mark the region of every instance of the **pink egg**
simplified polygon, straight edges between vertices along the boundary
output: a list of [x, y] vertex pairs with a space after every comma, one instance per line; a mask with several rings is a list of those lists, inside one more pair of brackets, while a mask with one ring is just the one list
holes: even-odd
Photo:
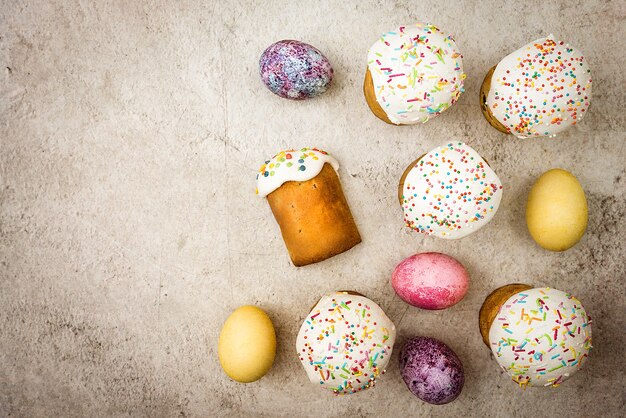
[[420, 308], [434, 310], [449, 308], [463, 299], [469, 287], [469, 274], [457, 260], [445, 254], [431, 252], [417, 254], [403, 260], [395, 269], [392, 275], [392, 285], [395, 291], [405, 302]]

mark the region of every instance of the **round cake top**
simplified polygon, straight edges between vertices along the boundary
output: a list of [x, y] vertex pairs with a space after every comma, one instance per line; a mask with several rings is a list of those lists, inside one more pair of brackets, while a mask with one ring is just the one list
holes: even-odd
[[370, 388], [384, 371], [390, 359], [396, 335], [395, 326], [378, 305], [365, 297], [344, 292], [336, 292], [322, 297], [306, 318], [299, 331], [296, 344], [297, 352], [311, 382], [333, 391], [336, 395], [351, 394]]
[[404, 180], [402, 200], [405, 222], [407, 226], [419, 232], [447, 239], [458, 239], [478, 230], [490, 221], [498, 209], [502, 195], [502, 185], [497, 175], [476, 151], [462, 142], [446, 143], [434, 149], [417, 161]]
[[534, 288], [517, 293], [509, 298], [501, 307], [489, 330], [489, 337], [491, 349], [499, 365], [521, 386], [557, 386], [579, 369], [591, 349], [591, 321], [580, 301], [567, 293], [549, 288]]
[[263, 198], [277, 189], [284, 183], [290, 181], [307, 181], [317, 176], [321, 171], [325, 163], [329, 163], [337, 171], [339, 167], [338, 161], [324, 151], [314, 148], [303, 148], [299, 150], [289, 150], [281, 151], [263, 164], [259, 170], [257, 177], [257, 194]]
[[494, 72], [490, 89], [487, 99], [487, 104], [495, 118], [513, 134], [520, 138], [544, 136], [553, 136], [575, 124], [583, 118], [590, 104], [592, 79], [590, 70], [585, 59], [579, 50], [551, 36], [539, 39], [524, 46], [501, 60]]
[[391, 122], [397, 125], [423, 123], [438, 115], [456, 102], [463, 91], [463, 84], [466, 76], [462, 66], [462, 56], [453, 38], [432, 24], [415, 23], [411, 25], [405, 25], [384, 34], [373, 44], [368, 53], [368, 68], [372, 76], [376, 98]]

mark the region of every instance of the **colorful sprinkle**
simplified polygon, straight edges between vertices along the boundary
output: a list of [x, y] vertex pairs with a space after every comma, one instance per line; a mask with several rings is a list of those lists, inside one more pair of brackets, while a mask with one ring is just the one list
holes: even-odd
[[448, 239], [458, 239], [476, 231], [489, 222], [498, 209], [502, 194], [502, 185], [497, 175], [475, 150], [460, 141], [443, 145], [431, 151], [420, 159], [411, 170], [404, 181], [402, 201], [405, 222], [407, 226], [419, 232]]
[[[423, 123], [440, 114], [456, 102], [463, 91], [465, 75], [462, 68], [462, 57], [454, 40], [434, 25], [417, 23], [400, 27], [404, 29], [385, 33], [370, 49], [368, 55], [368, 68], [372, 77], [377, 101], [385, 111], [390, 121], [395, 124], [408, 124]], [[408, 103], [416, 102], [418, 106], [410, 107]]]
[[[389, 362], [395, 339], [395, 326], [378, 305], [363, 296], [352, 295], [342, 291], [322, 297], [300, 329], [297, 340], [297, 353], [311, 381], [331, 390], [337, 395], [352, 394], [372, 387]], [[330, 337], [335, 344], [331, 344], [318, 336]]]
[[547, 136], [551, 137], [573, 125], [582, 119], [590, 104], [592, 79], [590, 70], [581, 52], [560, 41], [556, 41], [551, 34], [546, 38], [539, 39], [528, 44], [504, 58], [497, 66], [492, 77], [492, 83], [487, 99], [487, 104], [495, 118], [513, 134], [519, 138]]
[[[268, 160], [261, 166], [257, 175], [257, 188], [256, 192], [259, 196], [264, 197], [268, 195], [278, 188], [287, 181], [307, 181], [317, 176], [322, 169], [325, 163], [330, 164], [337, 171], [339, 167], [338, 162], [326, 152], [316, 148], [303, 148], [299, 150], [290, 150], [282, 151]], [[297, 164], [292, 163], [293, 160], [297, 160]], [[285, 164], [280, 163], [290, 160]]]
[[[558, 290], [547, 288], [536, 288], [514, 295], [503, 304], [490, 329], [489, 335], [493, 354], [500, 365], [521, 386], [557, 386], [578, 370], [591, 349], [591, 322], [580, 302], [572, 296]], [[569, 326], [585, 330], [564, 341], [562, 337], [556, 338], [559, 328]], [[527, 310], [528, 305], [523, 305], [521, 295], [526, 296], [545, 313], [540, 317], [534, 317], [535, 309]], [[516, 337], [522, 344], [512, 343]], [[533, 350], [524, 350], [529, 343]]]

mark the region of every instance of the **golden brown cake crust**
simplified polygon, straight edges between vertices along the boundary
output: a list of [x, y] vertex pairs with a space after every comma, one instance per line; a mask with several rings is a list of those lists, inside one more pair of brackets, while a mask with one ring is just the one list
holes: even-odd
[[484, 342], [489, 348], [489, 330], [501, 306], [513, 295], [517, 293], [531, 288], [532, 287], [525, 284], [516, 283], [503, 286], [495, 290], [487, 296], [481, 307], [479, 314], [479, 323], [480, 331]]
[[401, 206], [402, 206], [403, 202], [403, 193], [404, 183], [408, 175], [413, 168], [426, 154], [422, 154], [422, 155], [407, 166], [400, 179], [398, 186], [398, 199]]
[[338, 176], [332, 166], [325, 163], [320, 173], [311, 180], [301, 182], [293, 181], [286, 182], [267, 196], [268, 201], [276, 220], [279, 224], [286, 247], [295, 266], [303, 266], [321, 261], [348, 250], [362, 241], [344, 195]]
[[491, 86], [492, 76], [497, 66], [493, 66], [489, 71], [485, 77], [481, 86], [480, 94], [479, 98], [482, 112], [484, 116], [491, 125], [498, 130], [506, 134], [510, 134], [506, 127], [499, 122], [493, 115], [489, 107], [486, 102]]
[[363, 89], [366, 101], [371, 111], [380, 119], [389, 124], [395, 125], [388, 118], [386, 113], [377, 101], [374, 88], [373, 81], [370, 71], [367, 69], [364, 82]]

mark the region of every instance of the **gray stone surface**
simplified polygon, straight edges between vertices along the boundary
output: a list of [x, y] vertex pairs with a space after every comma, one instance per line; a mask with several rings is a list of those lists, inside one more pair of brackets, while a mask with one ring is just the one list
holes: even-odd
[[[623, 416], [625, 400], [625, 255], [622, 238], [626, 225], [626, 120], [624, 111], [626, 8], [624, 1], [457, 1], [295, 2], [272, 0], [261, 2], [1, 1], [0, 9], [0, 415], [5, 416], [468, 416]], [[337, 398], [309, 384], [294, 352], [296, 333], [309, 308], [323, 292], [352, 288], [376, 300], [398, 325], [398, 345], [415, 334], [438, 337], [449, 344], [463, 360], [467, 375], [463, 394], [448, 406], [430, 406], [413, 397], [400, 379], [396, 351], [387, 374], [373, 390], [354, 396]], [[584, 370], [556, 390], [520, 389], [501, 372], [482, 343], [477, 326], [478, 310], [485, 296], [497, 286], [518, 281], [569, 290], [582, 300], [593, 319], [594, 350]], [[485, 122], [478, 106], [478, 90], [485, 72], [508, 52], [551, 31], [584, 51], [593, 71], [593, 99], [589, 114], [579, 126], [552, 140], [521, 141], [502, 135]], [[254, 195], [256, 170], [263, 159], [283, 148], [312, 145], [329, 150], [340, 160], [343, 185], [364, 240], [350, 252], [307, 268], [292, 267], [267, 203]], [[465, 56], [466, 90], [458, 104], [424, 126], [390, 127], [369, 112], [361, 93], [367, 49], [380, 33], [398, 24], [419, 20], [430, 21], [453, 33]], [[398, 178], [407, 163], [429, 149], [451, 139], [463, 139], [476, 148], [498, 172], [505, 186], [503, 202], [493, 222], [470, 238], [451, 242], [418, 236], [405, 229], [395, 195]], [[553, 166], [573, 171], [586, 190], [590, 211], [588, 231], [577, 247], [560, 254], [544, 251], [531, 240], [524, 222], [525, 198], [534, 179]], [[216, 353], [219, 330], [228, 313], [242, 304], [256, 304], [269, 311], [277, 330], [279, 347], [274, 368], [261, 380], [248, 386], [232, 382], [221, 372]], [[409, 307], [395, 295], [389, 283], [392, 268], [404, 257], [426, 249], [446, 252], [464, 263], [473, 277], [468, 296], [458, 305], [442, 312], [428, 312]], [[258, 78], [257, 59], [268, 44], [284, 38], [300, 39], [321, 49], [335, 66], [335, 86], [322, 97], [306, 102], [289, 102], [269, 93]]]

